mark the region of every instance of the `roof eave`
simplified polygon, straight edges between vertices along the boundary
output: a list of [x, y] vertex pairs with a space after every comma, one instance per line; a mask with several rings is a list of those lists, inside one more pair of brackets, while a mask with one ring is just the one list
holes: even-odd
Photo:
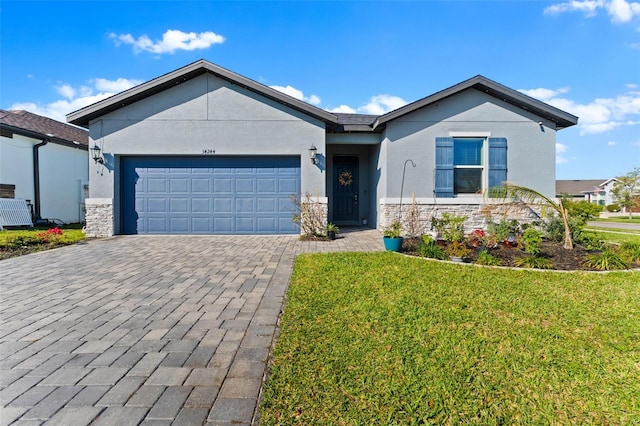
[[88, 145], [78, 141], [72, 141], [65, 139], [22, 128], [11, 125], [4, 123], [0, 123], [0, 128], [6, 129], [12, 133], [31, 138], [45, 141], [57, 144], [80, 149], [88, 150]]
[[67, 122], [87, 128], [91, 120], [179, 84], [203, 74], [209, 72], [234, 84], [240, 86], [332, 125], [338, 123], [335, 115], [252, 80], [213, 64], [205, 60], [200, 60], [193, 63], [122, 92], [103, 100], [71, 113], [67, 114]]
[[479, 75], [438, 92], [380, 116], [374, 124], [374, 129], [378, 126], [398, 118], [404, 115], [437, 102], [467, 89], [472, 88], [488, 93], [492, 96], [531, 112], [539, 117], [555, 122], [558, 129], [569, 127], [578, 123], [578, 117], [561, 110], [536, 99], [502, 85], [485, 77]]

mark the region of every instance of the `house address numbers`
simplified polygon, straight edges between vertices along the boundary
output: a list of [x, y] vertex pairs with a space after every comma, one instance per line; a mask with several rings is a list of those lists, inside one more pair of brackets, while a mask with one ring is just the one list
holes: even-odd
[[214, 155], [215, 153], [215, 149], [208, 149], [204, 148], [206, 149], [202, 149], [202, 154], [205, 155]]

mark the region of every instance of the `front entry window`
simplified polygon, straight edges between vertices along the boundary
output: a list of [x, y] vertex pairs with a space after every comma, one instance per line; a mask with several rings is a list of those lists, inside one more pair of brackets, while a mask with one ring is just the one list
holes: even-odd
[[483, 161], [483, 149], [484, 139], [480, 138], [454, 138], [454, 194], [474, 194], [482, 191]]

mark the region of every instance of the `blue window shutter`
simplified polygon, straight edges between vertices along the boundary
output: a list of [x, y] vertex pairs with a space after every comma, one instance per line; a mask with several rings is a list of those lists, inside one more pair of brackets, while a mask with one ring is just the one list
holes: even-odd
[[492, 137], [488, 139], [489, 151], [489, 170], [488, 172], [489, 188], [501, 186], [505, 182], [507, 181], [507, 138], [496, 138]]
[[436, 137], [436, 158], [435, 181], [435, 197], [454, 197], [454, 147], [453, 138], [449, 137]]

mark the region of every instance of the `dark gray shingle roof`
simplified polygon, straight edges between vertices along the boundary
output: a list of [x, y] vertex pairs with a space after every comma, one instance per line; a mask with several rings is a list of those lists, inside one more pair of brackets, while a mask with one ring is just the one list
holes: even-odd
[[[22, 129], [42, 136], [43, 137], [52, 136], [57, 139], [71, 143], [75, 142], [88, 147], [89, 134], [86, 130], [39, 115], [27, 111], [19, 110], [0, 110], [0, 124], [3, 127], [11, 126], [14, 130]], [[18, 130], [13, 133], [19, 133]]]
[[560, 196], [564, 194], [575, 196], [582, 195], [588, 191], [593, 191], [594, 187], [598, 186], [608, 179], [593, 179], [591, 180], [556, 180], [556, 195]]

